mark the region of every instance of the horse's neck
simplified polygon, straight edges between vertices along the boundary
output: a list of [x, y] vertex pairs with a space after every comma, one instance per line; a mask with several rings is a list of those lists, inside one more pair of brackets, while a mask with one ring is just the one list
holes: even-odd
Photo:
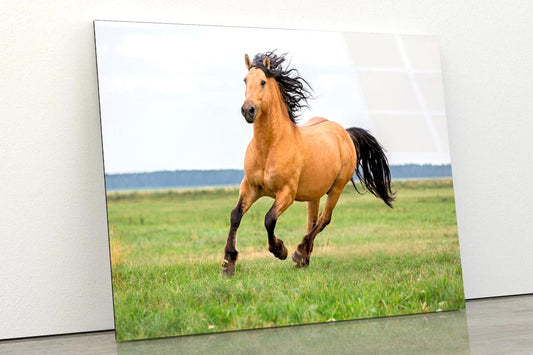
[[267, 112], [254, 123], [254, 138], [258, 147], [262, 151], [268, 152], [273, 146], [281, 146], [277, 143], [280, 141], [286, 141], [295, 139], [295, 135], [297, 134], [295, 124], [290, 119], [286, 110], [286, 105], [283, 103], [279, 105], [274, 105], [270, 107], [268, 112]]

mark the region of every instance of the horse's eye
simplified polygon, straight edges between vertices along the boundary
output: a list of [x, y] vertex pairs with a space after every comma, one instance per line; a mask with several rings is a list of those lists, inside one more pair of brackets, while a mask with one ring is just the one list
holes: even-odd
[[266, 81], [264, 80], [261, 81], [261, 86], [264, 87], [266, 83]]

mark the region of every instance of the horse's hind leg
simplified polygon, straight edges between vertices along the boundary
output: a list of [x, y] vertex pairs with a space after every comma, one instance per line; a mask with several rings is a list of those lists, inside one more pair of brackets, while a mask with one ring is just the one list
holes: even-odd
[[310, 233], [313, 228], [315, 227], [318, 217], [320, 199], [318, 200], [312, 201], [308, 201], [306, 206], [307, 208], [307, 233]]
[[[334, 187], [329, 191], [328, 196], [323, 209], [315, 225], [304, 237], [293, 254], [292, 258], [296, 265], [301, 267], [309, 265], [310, 258], [312, 251], [315, 237], [331, 222], [332, 212], [343, 190], [344, 185], [340, 185], [338, 186], [334, 185]], [[308, 208], [308, 216], [309, 214], [309, 206]], [[317, 208], [318, 210], [318, 203]]]
[[252, 188], [244, 178], [241, 184], [239, 198], [237, 205], [232, 211], [230, 221], [231, 225], [224, 251], [225, 256], [222, 265], [221, 275], [230, 277], [234, 275], [235, 271], [235, 265], [238, 254], [236, 247], [236, 241], [237, 229], [238, 229], [243, 215], [260, 196], [255, 189]]
[[278, 217], [294, 202], [294, 193], [288, 189], [284, 189], [277, 194], [273, 205], [266, 215], [264, 223], [268, 234], [269, 251], [275, 256], [280, 259], [283, 260], [287, 258], [287, 250], [282, 240], [275, 236], [274, 231]]

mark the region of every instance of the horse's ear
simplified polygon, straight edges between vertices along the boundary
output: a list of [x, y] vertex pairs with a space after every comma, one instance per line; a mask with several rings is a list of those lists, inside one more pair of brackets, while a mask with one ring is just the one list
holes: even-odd
[[248, 70], [250, 70], [250, 69], [252, 65], [252, 63], [248, 55], [249, 54], [245, 54], [245, 64]]
[[270, 58], [267, 56], [265, 56], [263, 63], [266, 69], [269, 70], [270, 70]]

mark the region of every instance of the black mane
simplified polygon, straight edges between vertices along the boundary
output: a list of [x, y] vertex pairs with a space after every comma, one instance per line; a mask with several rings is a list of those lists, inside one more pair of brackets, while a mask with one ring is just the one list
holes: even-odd
[[[293, 68], [283, 68], [282, 64], [284, 63], [286, 54], [277, 55], [274, 50], [269, 52], [256, 54], [252, 63], [252, 67], [256, 67], [262, 70], [266, 76], [274, 78], [278, 82], [282, 97], [287, 106], [289, 117], [295, 124], [298, 116], [298, 112], [303, 108], [309, 108], [308, 100], [313, 98], [311, 93], [312, 89], [308, 82], [304, 79], [300, 77], [298, 71]], [[263, 63], [266, 56], [270, 58], [270, 69], [267, 69]]]

